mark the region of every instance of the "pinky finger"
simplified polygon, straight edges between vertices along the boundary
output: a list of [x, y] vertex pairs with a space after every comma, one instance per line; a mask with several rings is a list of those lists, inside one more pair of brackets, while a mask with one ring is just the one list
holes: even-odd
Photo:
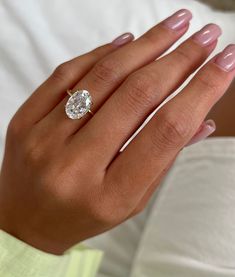
[[[150, 200], [150, 199], [162, 181], [173, 165], [178, 155], [178, 152], [177, 154], [174, 158], [161, 173], [158, 177], [148, 189], [137, 206], [128, 218], [129, 218], [141, 212], [145, 207]], [[211, 120], [204, 121], [198, 129], [194, 136], [192, 138], [186, 146], [189, 146], [199, 142], [205, 139], [215, 132], [216, 128], [216, 125], [214, 121], [210, 119]]]
[[188, 146], [189, 146], [205, 139], [211, 135], [211, 134], [215, 132], [216, 128], [216, 125], [214, 121], [212, 120], [208, 120], [204, 122], [203, 122], [201, 126], [200, 126], [198, 130], [191, 140], [185, 145]]

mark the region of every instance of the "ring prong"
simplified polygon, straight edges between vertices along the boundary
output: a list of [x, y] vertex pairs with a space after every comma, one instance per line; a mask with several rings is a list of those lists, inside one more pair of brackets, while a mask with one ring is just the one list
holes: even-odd
[[67, 94], [70, 96], [72, 96], [72, 91], [71, 90], [67, 90]]
[[91, 110], [87, 111], [93, 116], [94, 116], [94, 114]]

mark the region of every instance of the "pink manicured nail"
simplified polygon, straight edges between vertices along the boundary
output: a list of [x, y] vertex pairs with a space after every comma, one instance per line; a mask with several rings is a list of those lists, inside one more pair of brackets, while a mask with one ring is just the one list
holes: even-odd
[[222, 70], [229, 72], [235, 69], [235, 44], [232, 44], [225, 48], [223, 52], [219, 54], [215, 62]]
[[121, 46], [133, 40], [134, 39], [134, 35], [131, 33], [125, 33], [121, 35], [112, 41], [112, 44], [116, 46]]
[[175, 13], [174, 14], [163, 21], [163, 24], [170, 29], [175, 30], [177, 31], [182, 29], [187, 26], [189, 22], [192, 18], [192, 14], [189, 10], [183, 9], [181, 10], [180, 10]]
[[195, 34], [193, 35], [192, 39], [198, 43], [203, 46], [207, 46], [213, 43], [214, 42], [221, 36], [222, 32], [221, 28], [218, 25], [214, 24], [208, 24]]
[[214, 133], [216, 129], [216, 125], [214, 121], [212, 120], [208, 120], [204, 122], [203, 122], [201, 126], [199, 127], [198, 131], [191, 140], [186, 146], [189, 146], [205, 139], [213, 133]]

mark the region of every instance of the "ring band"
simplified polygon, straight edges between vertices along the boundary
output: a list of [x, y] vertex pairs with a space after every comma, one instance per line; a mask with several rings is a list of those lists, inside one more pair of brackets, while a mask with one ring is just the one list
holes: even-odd
[[91, 113], [89, 114], [94, 115], [90, 108], [91, 108], [92, 104], [92, 99], [90, 94], [89, 91], [85, 90], [77, 90], [74, 92], [70, 91], [72, 90], [67, 90], [68, 95], [70, 96], [65, 106], [65, 112], [69, 119], [80, 119], [87, 113]]

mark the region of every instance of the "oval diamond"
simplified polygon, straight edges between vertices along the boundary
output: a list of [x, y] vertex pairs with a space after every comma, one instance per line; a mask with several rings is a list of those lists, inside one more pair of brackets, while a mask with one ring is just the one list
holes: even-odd
[[86, 90], [78, 90], [73, 93], [68, 100], [65, 106], [65, 111], [68, 117], [72, 119], [79, 119], [85, 115], [90, 109], [92, 104], [92, 101], [90, 93]]

